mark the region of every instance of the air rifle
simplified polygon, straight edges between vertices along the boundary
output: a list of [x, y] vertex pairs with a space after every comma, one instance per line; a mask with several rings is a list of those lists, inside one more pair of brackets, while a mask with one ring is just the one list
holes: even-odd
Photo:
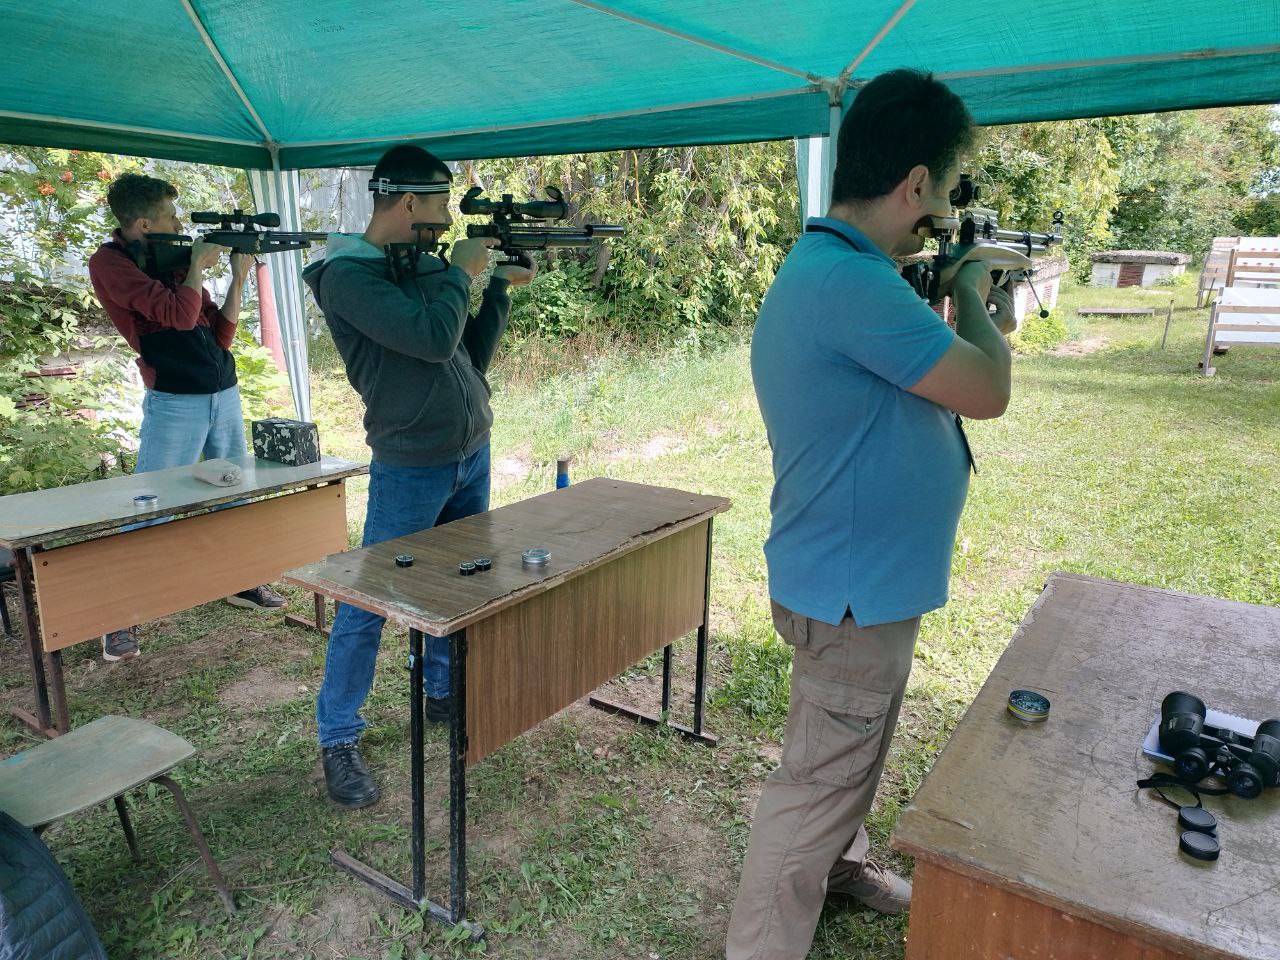
[[[979, 197], [980, 188], [965, 173], [949, 198], [951, 208], [945, 213], [926, 215], [917, 225], [917, 234], [937, 241], [938, 252], [927, 261], [912, 263], [903, 268], [902, 274], [922, 298], [935, 305], [949, 294], [950, 283], [961, 266], [973, 260], [982, 260], [990, 266], [994, 285], [1010, 289], [1017, 283], [1029, 280], [1035, 272], [1033, 259], [1044, 255], [1053, 245], [1062, 243], [1063, 214], [1060, 210], [1053, 213], [1051, 232], [1043, 233], [1001, 228], [994, 210], [969, 205]], [[1041, 317], [1048, 317], [1048, 311], [1041, 305]]]
[[459, 203], [462, 214], [489, 216], [493, 219], [487, 224], [468, 224], [467, 237], [490, 237], [500, 240], [497, 249], [508, 257], [498, 265], [533, 266], [528, 251], [587, 246], [596, 241], [624, 235], [626, 229], [621, 225], [601, 224], [585, 224], [580, 227], [549, 226], [546, 221], [564, 220], [568, 214], [567, 205], [561, 192], [551, 185], [545, 188], [549, 199], [517, 203], [511, 194], [503, 194], [500, 200], [483, 199], [481, 187], [470, 188]]
[[[230, 213], [211, 211], [191, 213], [191, 221], [196, 224], [214, 224], [213, 229], [201, 231], [198, 238], [207, 243], [229, 247], [232, 252], [255, 256], [308, 248], [313, 241], [326, 239], [327, 234], [322, 232], [293, 232], [257, 229], [260, 227], [277, 227], [281, 218], [275, 213], [247, 214], [237, 209]], [[182, 234], [148, 233], [146, 244], [136, 241], [127, 248], [134, 261], [149, 275], [159, 277], [189, 266], [193, 238]]]

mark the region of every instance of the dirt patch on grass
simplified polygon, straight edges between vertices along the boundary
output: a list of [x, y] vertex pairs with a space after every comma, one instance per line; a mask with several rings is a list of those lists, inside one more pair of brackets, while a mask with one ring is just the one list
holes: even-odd
[[1108, 341], [1102, 337], [1090, 337], [1067, 342], [1049, 351], [1050, 356], [1067, 357], [1075, 357], [1088, 355], [1107, 346]]
[[280, 676], [271, 666], [259, 666], [252, 669], [246, 676], [220, 691], [218, 698], [223, 707], [234, 710], [258, 710], [284, 703], [308, 692], [309, 688], [292, 680]]

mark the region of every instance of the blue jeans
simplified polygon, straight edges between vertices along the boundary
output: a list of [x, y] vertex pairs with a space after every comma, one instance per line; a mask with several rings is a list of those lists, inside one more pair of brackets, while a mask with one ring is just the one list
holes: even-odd
[[[233, 386], [214, 394], [177, 394], [147, 389], [144, 398], [138, 457], [134, 473], [140, 473], [192, 465], [204, 460], [246, 456], [245, 428], [238, 386]], [[172, 517], [163, 517], [121, 527], [122, 532], [168, 522]]]
[[238, 387], [233, 386], [214, 394], [176, 394], [147, 389], [144, 399], [138, 459], [135, 472], [139, 473], [195, 464], [201, 460], [244, 456], [246, 452], [244, 421]]
[[[370, 546], [488, 510], [490, 483], [490, 453], [487, 445], [463, 461], [432, 467], [393, 466], [374, 460], [370, 466], [370, 485], [362, 545]], [[329, 639], [324, 677], [317, 700], [316, 714], [321, 748], [357, 741], [366, 724], [359, 714], [371, 688], [385, 618], [344, 603], [338, 607]], [[424, 685], [428, 697], [441, 698], [449, 696], [449, 638], [426, 637]]]

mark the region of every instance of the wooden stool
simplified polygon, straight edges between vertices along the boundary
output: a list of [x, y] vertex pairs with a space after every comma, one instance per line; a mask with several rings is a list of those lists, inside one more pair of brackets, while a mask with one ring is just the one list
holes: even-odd
[[197, 850], [227, 911], [235, 914], [235, 906], [218, 867], [178, 784], [166, 774], [196, 751], [185, 739], [145, 721], [117, 716], [105, 716], [0, 762], [0, 809], [38, 834], [51, 823], [113, 799], [134, 862], [141, 861], [137, 842], [122, 795], [148, 782], [160, 783], [172, 793]]

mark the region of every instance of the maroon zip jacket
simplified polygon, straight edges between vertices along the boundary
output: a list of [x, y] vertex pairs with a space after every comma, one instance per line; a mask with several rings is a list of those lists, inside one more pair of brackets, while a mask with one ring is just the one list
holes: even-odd
[[235, 337], [236, 323], [225, 318], [206, 290], [197, 291], [182, 284], [187, 272], [181, 269], [158, 280], [144, 272], [127, 252], [125, 241], [117, 229], [111, 241], [102, 245], [89, 259], [89, 274], [96, 295], [114, 325], [138, 356], [137, 363], [146, 387], [170, 393], [191, 394], [215, 393], [237, 384], [234, 361], [229, 349]]

